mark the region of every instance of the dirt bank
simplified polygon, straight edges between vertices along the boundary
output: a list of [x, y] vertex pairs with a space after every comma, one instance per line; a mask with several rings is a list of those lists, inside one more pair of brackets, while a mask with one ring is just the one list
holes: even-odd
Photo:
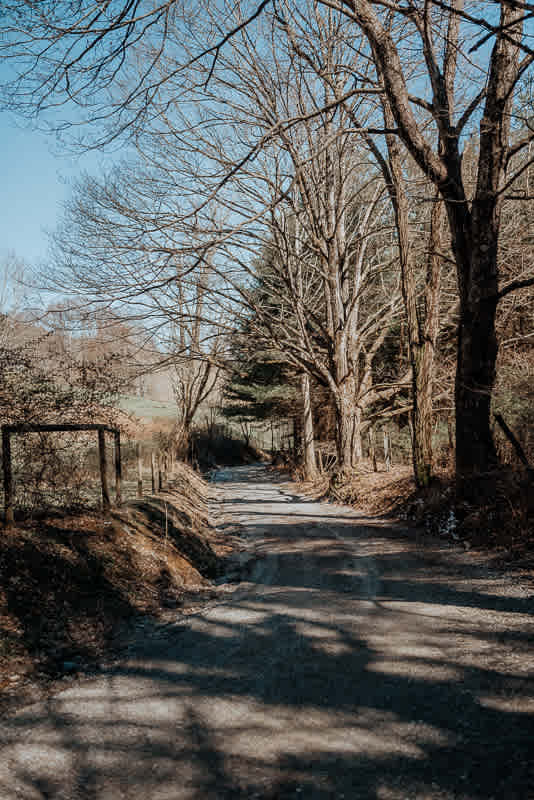
[[146, 616], [157, 616], [171, 608], [186, 608], [208, 594], [224, 551], [223, 543], [210, 526], [207, 519], [208, 485], [186, 466], [178, 465], [168, 491], [130, 504], [106, 518], [99, 514], [49, 516], [19, 524], [0, 536], [0, 707], [28, 701], [51, 689], [60, 679], [97, 670], [105, 662], [119, 653], [128, 631]]

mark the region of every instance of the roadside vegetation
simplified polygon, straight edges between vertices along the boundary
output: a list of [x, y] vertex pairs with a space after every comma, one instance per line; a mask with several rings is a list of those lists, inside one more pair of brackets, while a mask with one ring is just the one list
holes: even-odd
[[230, 546], [208, 524], [207, 514], [208, 484], [186, 465], [176, 465], [165, 491], [132, 502], [106, 516], [98, 512], [60, 513], [42, 512], [38, 518], [26, 519], [2, 534], [0, 545], [0, 706], [34, 700], [43, 695], [57, 680], [74, 675], [90, 674], [124, 653], [128, 635], [148, 618], [159, 617], [170, 609], [185, 611], [209, 596]]

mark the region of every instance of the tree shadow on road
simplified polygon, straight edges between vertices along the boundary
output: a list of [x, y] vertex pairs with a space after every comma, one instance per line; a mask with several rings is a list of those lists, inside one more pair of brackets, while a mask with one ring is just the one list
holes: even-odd
[[129, 660], [98, 678], [51, 698], [46, 705], [29, 707], [4, 722], [1, 736], [4, 766], [0, 768], [0, 795], [7, 800], [17, 797], [98, 800], [126, 797], [219, 799], [351, 798], [526, 798], [534, 796], [534, 716], [534, 684], [527, 665], [533, 663], [533, 647], [527, 614], [532, 614], [532, 602], [440, 582], [443, 574], [412, 552], [395, 551], [396, 533], [385, 530], [361, 531], [360, 557], [348, 541], [355, 535], [353, 523], [337, 526], [347, 537], [328, 546], [320, 529], [313, 533], [305, 522], [272, 528], [273, 541], [282, 542], [279, 552], [270, 554], [274, 567], [249, 575], [248, 588], [202, 613], [170, 625], [153, 623], [133, 645]]

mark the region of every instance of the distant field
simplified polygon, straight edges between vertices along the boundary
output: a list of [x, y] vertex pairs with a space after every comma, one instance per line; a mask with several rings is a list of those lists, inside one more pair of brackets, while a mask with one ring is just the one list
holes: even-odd
[[124, 410], [143, 420], [150, 420], [158, 418], [171, 418], [176, 416], [176, 404], [173, 402], [155, 401], [148, 398], [144, 398], [133, 396], [122, 396], [119, 402], [120, 407]]

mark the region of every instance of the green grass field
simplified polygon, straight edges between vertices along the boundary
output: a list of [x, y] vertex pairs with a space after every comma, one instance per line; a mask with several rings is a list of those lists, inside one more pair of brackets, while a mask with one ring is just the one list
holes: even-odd
[[120, 407], [125, 411], [133, 414], [137, 417], [143, 420], [152, 420], [158, 418], [172, 418], [176, 416], [176, 402], [168, 401], [170, 402], [150, 400], [152, 399], [133, 396], [121, 396], [119, 403]]

